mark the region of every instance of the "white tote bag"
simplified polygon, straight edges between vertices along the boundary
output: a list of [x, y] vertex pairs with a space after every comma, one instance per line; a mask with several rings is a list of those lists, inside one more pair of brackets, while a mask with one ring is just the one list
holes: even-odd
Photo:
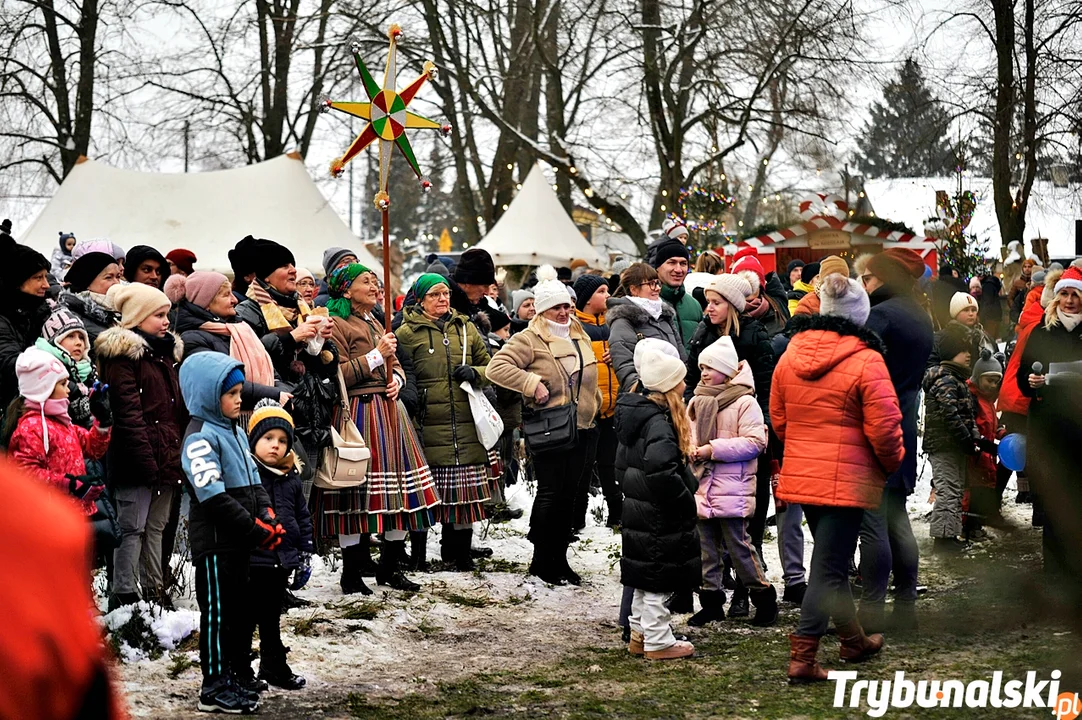
[[[479, 440], [486, 450], [491, 450], [499, 441], [504, 429], [503, 422], [498, 413], [493, 407], [484, 393], [476, 389], [468, 382], [463, 382], [459, 385], [468, 396], [471, 412]], [[467, 365], [467, 339], [466, 328], [463, 327], [463, 359], [462, 364]]]

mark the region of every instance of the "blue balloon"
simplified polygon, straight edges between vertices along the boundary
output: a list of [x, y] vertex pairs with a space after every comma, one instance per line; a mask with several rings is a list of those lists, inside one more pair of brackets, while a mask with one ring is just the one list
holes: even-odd
[[1025, 469], [1026, 459], [1026, 436], [1018, 433], [1014, 433], [1006, 436], [1000, 441], [998, 448], [998, 456], [1003, 465], [1011, 471], [1020, 472]]

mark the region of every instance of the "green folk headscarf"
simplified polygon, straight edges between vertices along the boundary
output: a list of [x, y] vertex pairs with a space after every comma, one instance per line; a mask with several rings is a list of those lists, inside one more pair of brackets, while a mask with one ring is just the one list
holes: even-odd
[[352, 263], [334, 270], [327, 279], [328, 290], [331, 297], [327, 304], [329, 315], [346, 319], [351, 315], [352, 309], [351, 300], [342, 297], [357, 277], [366, 272], [372, 272], [369, 268], [358, 263]]
[[414, 295], [419, 304], [432, 288], [440, 284], [450, 287], [448, 279], [439, 274], [433, 273], [425, 273], [418, 278], [413, 287]]

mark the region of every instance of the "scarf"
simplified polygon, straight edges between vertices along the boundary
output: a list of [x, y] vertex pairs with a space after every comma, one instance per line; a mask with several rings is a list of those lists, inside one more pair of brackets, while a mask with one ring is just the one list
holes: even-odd
[[358, 263], [352, 263], [333, 270], [327, 280], [328, 291], [331, 297], [327, 304], [328, 311], [331, 316], [347, 319], [352, 312], [351, 301], [343, 297], [344, 293], [349, 289], [355, 279], [365, 272], [372, 272], [366, 267]]
[[1060, 321], [1068, 332], [1073, 332], [1080, 323], [1082, 323], [1082, 313], [1078, 314], [1070, 314], [1058, 309], [1057, 310], [1057, 314]]
[[93, 365], [89, 358], [85, 358], [79, 361], [75, 361], [67, 351], [61, 347], [53, 345], [40, 336], [35, 342], [35, 347], [52, 355], [58, 359], [69, 371], [69, 373], [74, 373], [75, 377], [81, 383], [85, 383], [93, 369]]
[[756, 319], [762, 319], [771, 308], [767, 300], [760, 296], [752, 299], [746, 299], [745, 313]]
[[230, 336], [229, 356], [244, 365], [245, 378], [250, 382], [274, 387], [274, 369], [269, 355], [255, 331], [246, 323], [242, 322], [231, 323], [208, 321], [202, 324], [199, 329], [217, 335], [226, 335]]
[[571, 325], [570, 321], [565, 324], [560, 324], [545, 318], [548, 330], [553, 336], [558, 338], [569, 339], [570, 335], [570, 329]]
[[296, 293], [288, 295], [279, 292], [257, 278], [249, 287], [246, 293], [247, 297], [254, 300], [259, 306], [269, 331], [290, 330], [295, 326], [298, 319], [302, 321], [311, 313], [311, 309], [304, 300], [299, 298]]
[[65, 426], [71, 426], [72, 422], [68, 412], [70, 402], [66, 397], [57, 399], [49, 399], [42, 403], [24, 399], [24, 412], [40, 412], [42, 420], [43, 448], [45, 453], [48, 454], [49, 448], [48, 426], [46, 420], [46, 415]]
[[[744, 395], [754, 395], [753, 388], [743, 385], [735, 385], [730, 382], [722, 385], [707, 385], [701, 382], [696, 387], [688, 407], [689, 418], [695, 423], [696, 438], [700, 445], [707, 444], [716, 437], [718, 413]], [[696, 460], [692, 466], [692, 471], [697, 479], [701, 479], [713, 461], [707, 460]]]
[[110, 327], [119, 323], [120, 314], [114, 310], [105, 295], [86, 290], [73, 295], [73, 297], [78, 299], [81, 308], [71, 308], [76, 314], [89, 318], [103, 327]]
[[629, 296], [629, 300], [648, 313], [654, 320], [658, 320], [662, 314], [663, 306], [663, 302], [660, 298], [655, 300], [639, 297]]

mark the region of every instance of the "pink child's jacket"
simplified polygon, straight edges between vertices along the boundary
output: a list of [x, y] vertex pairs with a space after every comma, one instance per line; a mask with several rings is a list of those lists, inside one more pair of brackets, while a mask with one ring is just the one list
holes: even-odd
[[44, 416], [48, 429], [49, 449], [46, 453], [44, 442], [42, 416], [41, 412], [27, 412], [21, 417], [9, 443], [8, 455], [22, 468], [59, 489], [89, 517], [95, 514], [96, 506], [93, 500], [80, 500], [68, 494], [69, 480], [65, 474], [84, 475], [86, 471], [84, 455], [96, 460], [104, 456], [109, 443], [110, 433], [102, 433], [96, 420], [89, 430], [71, 423], [66, 417]]
[[[705, 519], [750, 517], [754, 514], [757, 459], [767, 446], [768, 433], [761, 410], [753, 393], [740, 397], [719, 411], [716, 423], [717, 429], [714, 438], [696, 438], [696, 422], [690, 421], [693, 447], [709, 444], [712, 449], [712, 462], [707, 462], [696, 493], [698, 516]], [[743, 385], [754, 389], [754, 380], [748, 364], [742, 360], [730, 384]]]

